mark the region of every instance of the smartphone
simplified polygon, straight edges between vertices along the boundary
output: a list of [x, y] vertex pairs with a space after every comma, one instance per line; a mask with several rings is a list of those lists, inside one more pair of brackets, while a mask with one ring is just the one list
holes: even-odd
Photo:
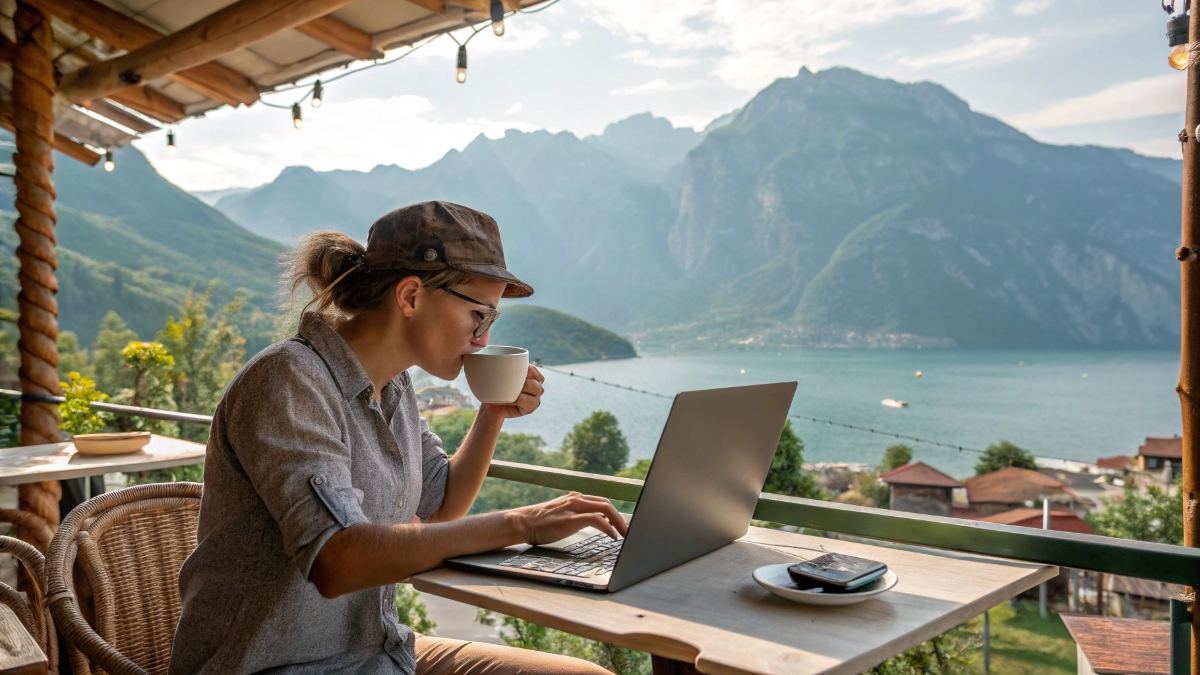
[[888, 567], [880, 562], [839, 553], [828, 553], [816, 558], [789, 566], [788, 572], [793, 581], [802, 588], [820, 587], [824, 592], [849, 592], [862, 587], [878, 579], [886, 573]]

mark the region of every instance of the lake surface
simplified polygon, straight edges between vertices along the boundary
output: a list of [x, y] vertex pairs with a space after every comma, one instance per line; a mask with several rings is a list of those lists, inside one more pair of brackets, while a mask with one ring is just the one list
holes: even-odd
[[[631, 459], [651, 457], [670, 406], [670, 400], [606, 386], [585, 379], [590, 377], [669, 395], [681, 390], [796, 379], [799, 385], [791, 413], [899, 433], [980, 449], [1003, 438], [1043, 456], [1094, 461], [1097, 457], [1135, 453], [1145, 437], [1181, 434], [1181, 414], [1175, 387], [1178, 377], [1178, 353], [1161, 351], [1050, 351], [832, 350], [796, 349], [784, 351], [736, 351], [689, 354], [650, 354], [634, 359], [558, 366], [580, 378], [547, 371], [543, 406], [531, 416], [506, 423], [507, 431], [539, 434], [555, 448], [572, 426], [595, 410], [608, 410], [616, 416], [631, 448]], [[794, 418], [792, 426], [805, 443], [805, 460], [877, 463], [886, 447], [901, 440]], [[917, 458], [959, 478], [970, 475], [978, 455], [909, 441]], [[910, 406], [900, 410], [880, 405], [883, 398], [904, 399]], [[462, 377], [454, 385], [467, 392]]]

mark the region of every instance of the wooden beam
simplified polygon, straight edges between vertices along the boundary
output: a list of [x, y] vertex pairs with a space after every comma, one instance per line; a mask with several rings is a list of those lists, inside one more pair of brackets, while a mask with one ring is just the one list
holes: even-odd
[[156, 131], [159, 127], [104, 100], [90, 101], [84, 106], [93, 112], [106, 118], [139, 134]]
[[85, 142], [94, 147], [116, 148], [128, 145], [136, 136], [118, 127], [76, 109], [62, 99], [56, 98], [54, 103], [55, 115], [55, 130], [69, 137]]
[[373, 48], [372, 44], [371, 35], [348, 24], [334, 17], [327, 15], [297, 26], [296, 30], [327, 45], [356, 58], [365, 60], [383, 58], [383, 51]]
[[[163, 33], [104, 5], [95, 0], [28, 0], [34, 5], [58, 19], [118, 49], [130, 51], [162, 39]], [[251, 104], [258, 100], [258, 89], [253, 82], [236, 71], [217, 63], [206, 63], [171, 75], [172, 79], [210, 98], [230, 105]]]
[[375, 48], [388, 49], [404, 44], [410, 44], [426, 36], [464, 25], [467, 20], [467, 11], [461, 8], [449, 8], [442, 13], [424, 18], [375, 34], [372, 39]]
[[120, 88], [168, 75], [208, 62], [281, 31], [295, 27], [336, 10], [353, 0], [240, 0], [177, 32], [107, 61], [66, 74], [59, 88], [67, 99], [76, 103], [103, 97]]
[[[96, 165], [100, 160], [102, 156], [83, 145], [56, 131], [54, 135], [53, 145], [55, 149], [70, 157], [89, 165]], [[11, 112], [11, 101], [0, 101], [0, 128], [3, 128], [15, 134], [15, 128], [12, 121]]]
[[148, 116], [165, 123], [174, 123], [186, 118], [187, 114], [182, 104], [148, 87], [127, 87], [108, 94], [108, 98], [114, 101]]
[[446, 11], [447, 7], [445, 0], [406, 0], [411, 4], [413, 4], [423, 8], [430, 12], [439, 13]]

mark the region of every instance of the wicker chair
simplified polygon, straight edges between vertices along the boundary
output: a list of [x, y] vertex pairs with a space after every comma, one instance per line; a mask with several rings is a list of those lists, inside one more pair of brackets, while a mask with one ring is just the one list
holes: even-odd
[[[175, 629], [181, 608], [177, 577], [182, 563], [196, 546], [196, 530], [202, 486], [196, 483], [139, 485], [96, 497], [76, 507], [62, 522], [52, 542], [46, 560], [49, 605], [58, 628], [71, 646], [71, 661], [76, 675], [102, 671], [114, 675], [138, 675], [167, 672]], [[94, 628], [84, 617], [75, 593], [72, 574], [77, 558], [81, 573], [91, 587], [95, 611]]]
[[51, 672], [57, 672], [57, 638], [46, 601], [46, 584], [44, 575], [45, 559], [35, 547], [21, 540], [7, 536], [0, 536], [0, 552], [12, 555], [23, 567], [32, 587], [30, 594], [22, 593], [4, 583], [0, 583], [0, 603], [9, 607], [15, 614], [46, 655]]

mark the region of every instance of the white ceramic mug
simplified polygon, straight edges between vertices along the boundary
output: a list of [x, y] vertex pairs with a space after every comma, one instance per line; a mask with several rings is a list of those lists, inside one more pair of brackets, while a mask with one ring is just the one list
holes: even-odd
[[481, 403], [502, 404], [510, 404], [516, 401], [521, 392], [528, 373], [528, 351], [522, 348], [509, 346], [489, 345], [479, 351], [465, 356], [464, 365], [467, 381], [472, 392]]

